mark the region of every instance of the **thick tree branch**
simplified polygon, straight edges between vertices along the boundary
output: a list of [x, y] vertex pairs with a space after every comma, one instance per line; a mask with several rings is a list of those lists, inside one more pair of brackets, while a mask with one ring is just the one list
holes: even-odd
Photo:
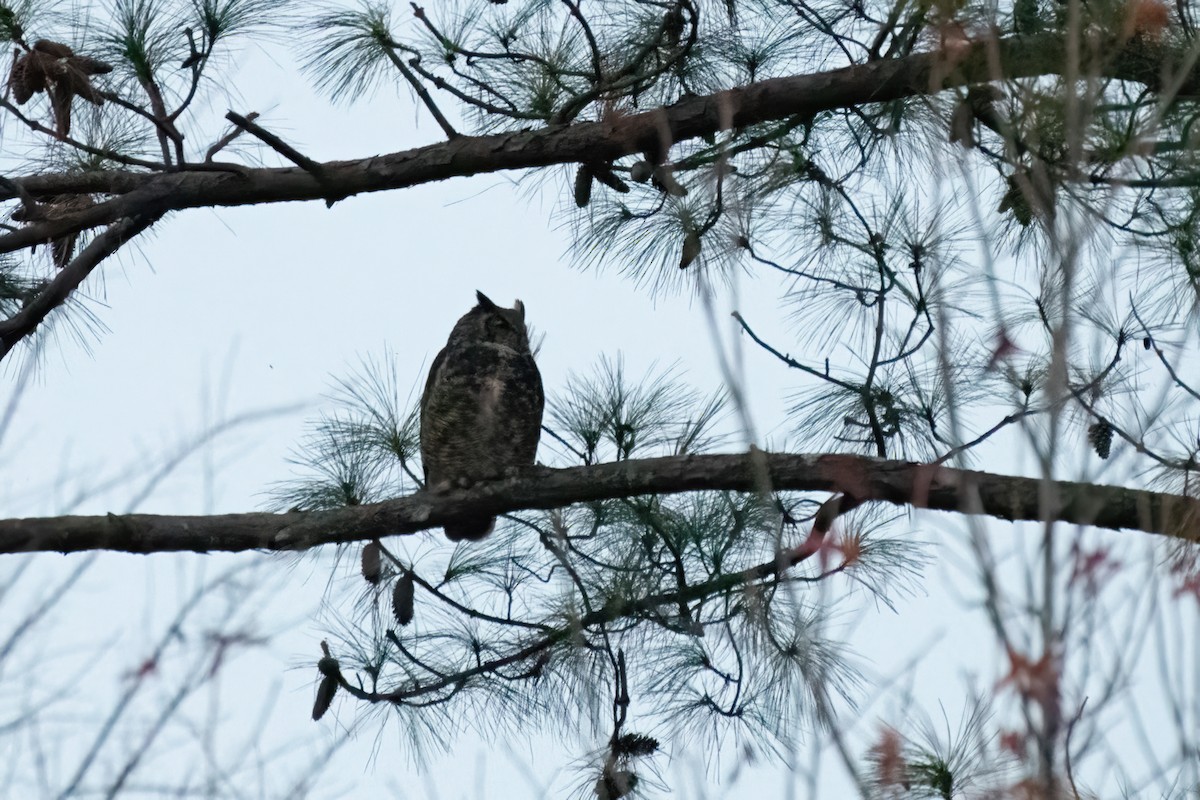
[[[574, 503], [654, 493], [666, 494], [703, 490], [760, 491], [764, 489], [846, 493], [852, 504], [870, 501], [1024, 521], [1052, 520], [1112, 529], [1132, 529], [1200, 542], [1200, 501], [1178, 495], [1058, 480], [1044, 487], [1041, 480], [849, 455], [770, 454], [755, 450], [748, 454], [685, 456], [637, 460], [562, 469], [537, 467], [516, 477], [443, 494], [420, 492], [385, 502], [321, 512], [255, 513], [202, 516], [115, 515], [0, 520], [0, 553], [39, 551], [74, 552], [101, 549], [140, 553], [190, 551], [298, 550], [329, 543], [365, 540], [434, 528], [463, 515], [498, 514], [523, 509], [550, 509]], [[767, 476], [771, 486], [763, 487], [761, 476]]]
[[[318, 181], [310, 171], [292, 167], [223, 173], [189, 171], [185, 164], [178, 173], [150, 173], [121, 170], [35, 175], [16, 180], [33, 197], [78, 193], [120, 195], [84, 211], [33, 225], [0, 237], [0, 252], [8, 252], [146, 210], [164, 211], [213, 206], [232, 206], [286, 201], [329, 200], [366, 192], [382, 191], [475, 174], [589, 161], [609, 161], [659, 146], [665, 130], [675, 142], [718, 132], [731, 123], [735, 127], [930, 94], [946, 88], [996, 80], [1060, 73], [1067, 48], [1058, 34], [974, 42], [953, 52], [934, 51], [812, 74], [769, 79], [708, 95], [688, 97], [673, 105], [619, 118], [483, 136], [459, 136], [453, 140], [386, 155], [320, 164], [325, 181]], [[1122, 50], [1114, 44], [1111, 58], [1096, 66], [1106, 76], [1158, 87], [1173, 65], [1162, 51], [1150, 53], [1132, 45]], [[1182, 81], [1179, 95], [1200, 95], [1200, 76], [1192, 73]], [[16, 196], [0, 187], [0, 199]]]

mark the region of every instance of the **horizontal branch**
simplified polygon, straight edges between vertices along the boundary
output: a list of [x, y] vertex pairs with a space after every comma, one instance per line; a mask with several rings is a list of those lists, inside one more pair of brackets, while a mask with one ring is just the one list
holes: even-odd
[[[456, 177], [561, 164], [604, 161], [660, 147], [663, 141], [677, 142], [764, 122], [935, 93], [946, 88], [1008, 78], [1028, 77], [1063, 72], [1066, 49], [1062, 35], [1047, 35], [980, 40], [949, 52], [933, 51], [811, 74], [768, 79], [707, 95], [687, 97], [670, 106], [621, 117], [483, 136], [458, 136], [452, 140], [390, 154], [320, 164], [321, 181], [309, 170], [296, 167], [244, 169], [194, 171], [183, 164], [177, 172], [153, 173], [122, 170], [34, 175], [15, 180], [26, 192], [35, 197], [80, 193], [118, 195], [90, 208], [0, 236], [0, 252], [11, 252], [26, 246], [144, 212], [161, 213], [188, 208], [315, 200], [332, 202], [360, 193], [398, 189]], [[1143, 52], [1136, 44], [1122, 49], [1114, 44], [1111, 58], [1098, 68], [1107, 76], [1136, 82], [1156, 88], [1171, 68], [1163, 51]], [[1180, 84], [1180, 95], [1200, 94], [1200, 78], [1191, 73]], [[0, 188], [0, 200], [16, 196]]]
[[562, 469], [534, 467], [515, 477], [446, 493], [421, 492], [380, 503], [326, 511], [195, 516], [141, 515], [71, 516], [0, 520], [0, 553], [39, 551], [73, 552], [100, 549], [139, 553], [193, 551], [298, 550], [320, 545], [411, 533], [437, 527], [459, 517], [561, 507], [574, 503], [648, 494], [669, 494], [701, 490], [838, 492], [856, 502], [881, 501], [898, 505], [1024, 521], [1052, 520], [1111, 529], [1131, 529], [1200, 542], [1200, 502], [1183, 496], [1094, 484], [1034, 479], [849, 455], [770, 454], [755, 450], [748, 454], [694, 455], [627, 461]]

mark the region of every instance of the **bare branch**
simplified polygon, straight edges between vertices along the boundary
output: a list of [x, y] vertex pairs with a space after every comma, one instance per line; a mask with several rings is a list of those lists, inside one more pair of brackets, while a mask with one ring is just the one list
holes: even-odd
[[[120, 194], [143, 188], [152, 194], [162, 211], [320, 199], [403, 188], [456, 177], [561, 164], [611, 160], [661, 146], [664, 130], [676, 142], [768, 121], [924, 95], [942, 89], [985, 82], [997, 76], [994, 57], [998, 57], [1008, 79], [1061, 72], [1062, 36], [1050, 34], [1033, 37], [1012, 37], [993, 42], [976, 42], [955, 54], [954, 69], [948, 69], [946, 53], [935, 51], [812, 74], [769, 79], [708, 95], [688, 97], [672, 105], [608, 121], [546, 126], [540, 129], [483, 136], [458, 136], [453, 140], [380, 156], [320, 164], [324, 183], [302, 168], [248, 169], [244, 175], [202, 172], [155, 174], [117, 170], [77, 174], [47, 174], [15, 179], [34, 198], [67, 193]], [[118, 197], [82, 213], [0, 236], [0, 252], [11, 252], [26, 246], [113, 221], [140, 209], [140, 201]], [[1156, 86], [1167, 65], [1130, 45], [1102, 67], [1106, 75]], [[1180, 96], [1200, 95], [1200, 74], [1189, 74], [1180, 87]], [[15, 196], [0, 188], [0, 200]], [[146, 161], [147, 168], [163, 169]]]

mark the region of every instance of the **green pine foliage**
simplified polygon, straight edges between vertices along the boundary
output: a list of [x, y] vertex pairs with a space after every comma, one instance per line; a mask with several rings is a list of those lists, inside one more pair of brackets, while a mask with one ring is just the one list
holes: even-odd
[[[808, 568], [780, 571], [775, 561], [807, 535], [802, 497], [701, 492], [674, 496], [641, 496], [508, 516], [485, 542], [429, 549], [415, 536], [383, 540], [381, 550], [390, 580], [370, 582], [371, 612], [364, 623], [347, 620], [335, 649], [360, 701], [394, 707], [423, 750], [466, 726], [481, 733], [610, 730], [614, 736], [652, 734], [673, 742], [697, 741], [714, 745], [732, 735], [776, 756], [785, 752], [798, 723], [820, 720], [836, 704], [850, 703], [859, 678], [814, 589], [831, 580], [848, 592], [861, 585], [883, 602], [912, 590], [926, 562], [919, 545], [877, 535], [882, 520], [857, 514], [847, 528], [847, 546]], [[589, 373], [571, 375], [561, 391], [551, 392], [542, 454], [555, 466], [710, 451], [724, 440], [726, 398], [720, 393], [706, 396], [687, 386], [674, 366], [631, 378], [621, 360], [604, 359]], [[413, 412], [404, 411], [396, 376], [387, 359], [365, 362], [357, 375], [338, 382], [332, 410], [321, 417], [295, 459], [302, 472], [274, 491], [275, 508], [315, 509], [370, 502], [399, 494], [419, 471]], [[622, 701], [614, 665], [624, 663], [621, 674], [638, 702]], [[613, 729], [612, 703], [628, 705], [628, 720]], [[407, 613], [398, 621], [392, 608], [403, 593]]]

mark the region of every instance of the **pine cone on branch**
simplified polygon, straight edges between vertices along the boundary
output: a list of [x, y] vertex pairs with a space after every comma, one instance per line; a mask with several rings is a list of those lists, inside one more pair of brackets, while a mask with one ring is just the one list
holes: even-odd
[[103, 96], [91, 82], [91, 76], [110, 73], [113, 67], [105, 62], [86, 56], [78, 56], [68, 45], [43, 39], [37, 41], [26, 53], [16, 50], [8, 81], [15, 102], [19, 105], [25, 104], [36, 94], [45, 91], [49, 94], [55, 123], [55, 131], [62, 138], [70, 133], [71, 119], [71, 108], [74, 97], [78, 96], [98, 106], [103, 104]]

